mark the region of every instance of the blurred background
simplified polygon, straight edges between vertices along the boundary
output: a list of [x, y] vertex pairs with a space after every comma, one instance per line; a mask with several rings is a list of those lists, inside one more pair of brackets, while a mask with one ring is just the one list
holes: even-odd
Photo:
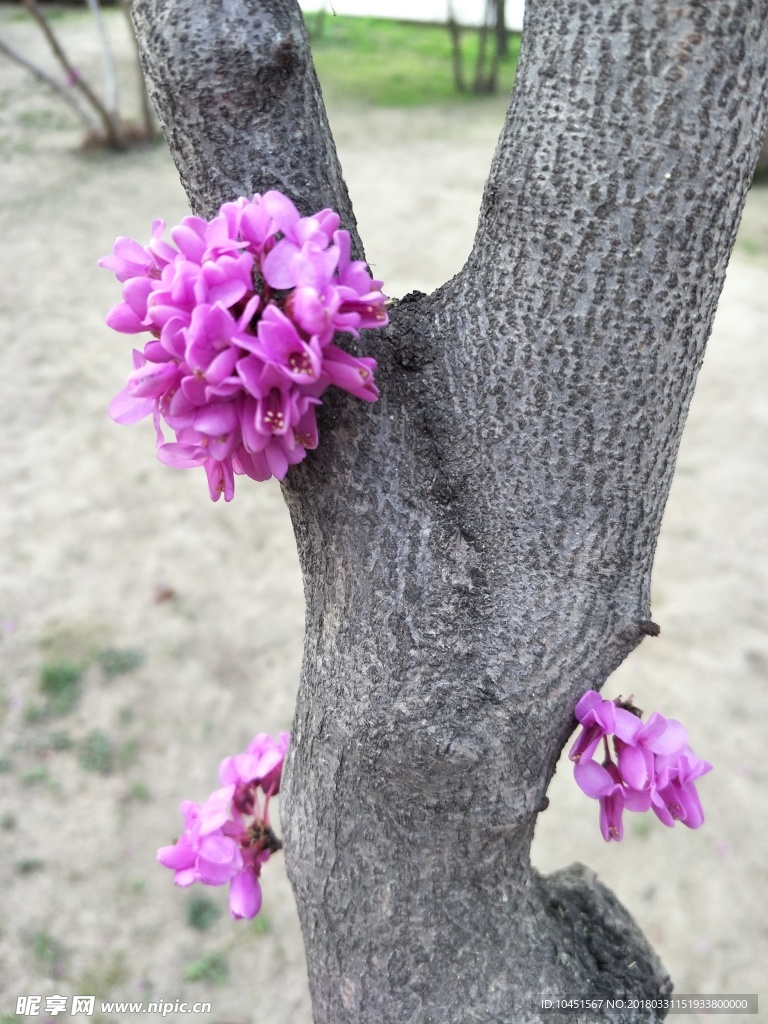
[[[220, 758], [244, 748], [255, 732], [290, 729], [301, 658], [303, 622], [302, 588], [288, 517], [277, 485], [240, 481], [234, 502], [211, 504], [202, 473], [172, 470], [156, 462], [151, 424], [117, 427], [105, 411], [130, 370], [130, 339], [106, 329], [103, 316], [121, 295], [113, 276], [95, 266], [120, 234], [146, 242], [155, 216], [174, 224], [189, 211], [174, 166], [144, 113], [125, 6], [49, 5], [41, 9], [66, 55], [57, 60], [29, 6], [0, 3], [0, 223], [2, 227], [0, 405], [6, 446], [0, 465], [0, 1024], [16, 1021], [16, 997], [83, 994], [106, 1000], [210, 1001], [212, 1010], [198, 1018], [225, 1024], [250, 1024], [269, 1015], [274, 1024], [307, 1024], [311, 1020], [299, 928], [282, 862], [275, 856], [264, 871], [264, 910], [252, 923], [229, 920], [225, 889], [178, 890], [154, 854], [181, 831], [180, 801], [204, 799], [216, 785]], [[766, 529], [768, 406], [765, 396], [768, 320], [768, 196], [757, 186], [752, 189], [686, 432], [659, 545], [652, 608], [662, 636], [646, 640], [606, 687], [606, 696], [634, 693], [638, 705], [684, 721], [696, 752], [716, 766], [699, 786], [708, 821], [700, 831], [668, 830], [646, 815], [630, 815], [623, 843], [606, 845], [599, 836], [596, 805], [580, 793], [565, 762], [556, 776], [535, 840], [534, 861], [545, 872], [579, 859], [594, 868], [638, 919], [682, 993], [759, 992], [768, 960], [765, 732], [768, 670]], [[330, 118], [371, 266], [392, 296], [436, 287], [460, 269], [471, 245], [484, 182], [512, 87], [521, 40], [517, 7], [509, 3], [504, 33], [482, 3], [443, 4], [420, 23], [397, 21], [402, 5], [379, 0], [373, 19], [340, 2], [306, 5], [306, 17]], [[98, 1009], [88, 1020], [139, 1020], [142, 1015]], [[85, 81], [104, 110], [87, 99]]]

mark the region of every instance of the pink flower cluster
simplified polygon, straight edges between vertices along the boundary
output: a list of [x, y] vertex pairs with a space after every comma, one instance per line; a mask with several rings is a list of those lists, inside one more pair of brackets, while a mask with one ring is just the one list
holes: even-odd
[[[127, 334], [149, 332], [152, 338], [141, 351], [134, 350], [134, 367], [126, 386], [110, 404], [110, 416], [120, 424], [133, 423], [153, 413], [160, 461], [179, 468], [205, 467], [212, 499], [234, 497], [234, 474], [245, 474], [256, 480], [283, 479], [290, 465], [297, 464], [318, 444], [315, 410], [325, 389], [333, 384], [366, 401], [375, 402], [378, 393], [373, 380], [374, 359], [352, 356], [332, 342], [337, 330], [359, 337], [359, 330], [387, 325], [386, 298], [364, 262], [350, 260], [350, 234], [338, 229], [339, 215], [330, 209], [303, 218], [286, 195], [275, 191], [224, 204], [211, 222], [189, 215], [171, 233], [175, 246], [162, 239], [166, 224], [156, 220], [147, 246], [121, 236], [112, 254], [99, 262], [123, 283], [123, 299], [107, 315], [108, 326]], [[165, 443], [160, 419], [175, 433], [175, 442]]]
[[[283, 765], [290, 738], [290, 733], [281, 733], [277, 739], [263, 733], [256, 735], [243, 753], [223, 759], [219, 769], [219, 777], [223, 787], [212, 793], [202, 805], [187, 800], [180, 805], [185, 829], [174, 845], [159, 848], [157, 855], [159, 863], [174, 870], [176, 884], [185, 887], [198, 881], [208, 885], [230, 884], [229, 897], [231, 916], [237, 919], [254, 917], [260, 910], [262, 899], [259, 877], [264, 864], [282, 845], [271, 828], [269, 817], [269, 799], [278, 793]], [[260, 803], [259, 789], [264, 796]]]
[[[599, 800], [601, 832], [605, 840], [621, 840], [623, 833], [622, 815], [625, 808], [632, 811], [652, 810], [664, 824], [671, 827], [677, 820], [691, 828], [698, 828], [705, 820], [694, 781], [712, 769], [712, 765], [696, 756], [687, 744], [687, 731], [679, 722], [654, 712], [644, 724], [630, 700], [603, 700], [596, 691], [588, 691], [577, 704], [574, 714], [583, 727], [568, 756], [575, 762], [574, 775], [577, 783], [584, 793]], [[591, 759], [601, 741], [605, 750], [602, 765]], [[613, 753], [608, 742], [608, 736], [613, 736]]]

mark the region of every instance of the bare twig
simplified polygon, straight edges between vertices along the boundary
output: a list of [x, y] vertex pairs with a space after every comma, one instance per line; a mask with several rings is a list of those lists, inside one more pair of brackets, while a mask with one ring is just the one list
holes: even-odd
[[509, 39], [506, 27], [505, 8], [505, 0], [492, 0], [495, 9], [494, 13], [496, 44], [496, 53], [498, 59], [504, 59], [508, 56], [509, 48]]
[[452, 47], [452, 57], [454, 84], [457, 92], [466, 92], [466, 87], [463, 74], [463, 66], [461, 46], [461, 33], [460, 28], [455, 18], [454, 6], [452, 0], [449, 0], [448, 9], [448, 17], [447, 21]]
[[479, 35], [478, 49], [476, 61], [473, 88], [474, 94], [484, 94], [487, 90], [487, 83], [485, 73], [485, 69], [488, 35], [488, 15], [486, 10], [482, 24], [478, 31]]
[[100, 5], [98, 0], [87, 0], [87, 4], [94, 18], [101, 41], [104, 66], [106, 99], [106, 107], [114, 117], [118, 114], [118, 93], [114, 59], [110, 42]]
[[83, 109], [69, 88], [63, 85], [41, 68], [36, 65], [4, 40], [0, 39], [0, 50], [5, 56], [25, 69], [56, 92], [71, 108], [86, 128], [89, 134], [98, 132], [98, 124], [87, 111]]
[[[498, 72], [501, 55], [499, 41], [497, 17], [503, 17], [503, 4], [496, 0], [487, 0], [484, 20], [479, 30], [479, 44], [474, 76], [473, 89], [475, 94], [482, 95], [495, 93], [498, 85]], [[494, 32], [494, 44], [490, 58], [488, 56], [488, 39], [492, 28]]]
[[139, 49], [134, 26], [130, 11], [128, 0], [118, 0], [119, 6], [128, 23], [131, 39], [135, 49], [138, 84], [145, 138], [149, 140], [156, 138], [158, 134], [158, 130], [151, 104], [141, 63]]
[[98, 115], [103, 125], [107, 142], [113, 149], [124, 149], [126, 144], [117, 120], [107, 109], [69, 60], [44, 15], [36, 0], [23, 0], [24, 5], [38, 24], [46, 37], [53, 52], [67, 73], [68, 78], [85, 96]]

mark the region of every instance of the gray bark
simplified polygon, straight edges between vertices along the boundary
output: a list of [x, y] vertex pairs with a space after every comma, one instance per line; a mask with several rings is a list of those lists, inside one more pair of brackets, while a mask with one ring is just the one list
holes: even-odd
[[[320, 416], [321, 447], [289, 475], [284, 487], [299, 545], [307, 604], [305, 658], [283, 799], [286, 856], [304, 933], [317, 1024], [451, 1024], [550, 1020], [534, 1006], [537, 996], [653, 997], [670, 989], [663, 967], [618, 902], [580, 866], [544, 879], [529, 864], [529, 844], [560, 749], [574, 726], [572, 707], [587, 688], [598, 688], [644, 636], [653, 553], [681, 433], [766, 120], [767, 0], [528, 0], [522, 59], [515, 89], [486, 187], [474, 247], [464, 270], [432, 295], [410, 294], [394, 307], [390, 329], [364, 338], [363, 348], [379, 360], [380, 403], [370, 408], [341, 394], [329, 396]], [[292, 0], [134, 0], [135, 19], [154, 101], [195, 211], [210, 215], [224, 199], [276, 187], [291, 195], [305, 214], [333, 204], [354, 234], [354, 219], [331, 140], [297, 7]], [[655, 1020], [662, 1013], [629, 1009], [599, 1016], [612, 1021]], [[594, 1022], [594, 1011], [566, 1018]]]

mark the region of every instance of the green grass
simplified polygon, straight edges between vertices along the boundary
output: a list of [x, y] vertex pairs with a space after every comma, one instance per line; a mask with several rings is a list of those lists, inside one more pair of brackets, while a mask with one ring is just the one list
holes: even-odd
[[93, 995], [98, 999], [114, 998], [115, 990], [126, 984], [129, 976], [125, 963], [125, 954], [118, 949], [110, 953], [99, 953], [94, 961], [92, 961], [78, 979], [74, 987], [76, 991]]
[[228, 964], [225, 956], [219, 953], [209, 952], [204, 954], [192, 963], [185, 972], [184, 976], [186, 980], [195, 981], [205, 981], [211, 984], [218, 985], [225, 983], [228, 973]]
[[45, 869], [45, 861], [34, 858], [28, 858], [17, 861], [15, 865], [15, 869], [19, 875], [30, 875]]
[[264, 935], [269, 934], [272, 930], [272, 925], [270, 920], [266, 913], [262, 910], [251, 922], [251, 931], [256, 935]]
[[84, 671], [84, 667], [64, 658], [45, 663], [42, 667], [40, 676], [39, 687], [40, 692], [45, 696], [47, 703], [46, 710], [55, 715], [64, 715], [75, 709], [80, 697], [80, 681]]
[[140, 781], [133, 781], [129, 787], [128, 796], [133, 801], [146, 803], [152, 801], [151, 792], [148, 786], [144, 783]]
[[[44, 12], [47, 20], [52, 23], [55, 22], [74, 21], [79, 20], [84, 21], [87, 17], [89, 24], [92, 24], [92, 17], [88, 11], [70, 7], [66, 5], [58, 6], [46, 5]], [[25, 10], [19, 10], [9, 14], [7, 20], [10, 21], [25, 21], [29, 22], [31, 19], [29, 13]]]
[[144, 662], [144, 654], [138, 648], [124, 648], [106, 647], [97, 652], [96, 659], [107, 679], [112, 679], [132, 671]]
[[61, 943], [46, 932], [36, 932], [29, 940], [33, 954], [39, 966], [45, 971], [56, 978], [60, 978], [64, 972], [64, 963], [67, 953], [66, 949]]
[[23, 128], [42, 132], [46, 131], [65, 130], [71, 127], [72, 119], [57, 110], [44, 109], [40, 110], [27, 110], [19, 112], [16, 119], [19, 126]]
[[33, 786], [49, 780], [48, 772], [46, 766], [38, 766], [20, 776], [20, 782], [26, 786]]
[[48, 738], [46, 746], [50, 750], [59, 752], [71, 749], [74, 745], [74, 741], [68, 733], [60, 731], [52, 732]]
[[[472, 93], [457, 94], [453, 81], [451, 44], [447, 29], [443, 27], [406, 23], [370, 18], [325, 16], [322, 31], [316, 34], [312, 44], [313, 56], [324, 94], [333, 100], [349, 100], [384, 107], [400, 107], [478, 101]], [[510, 37], [509, 57], [501, 64], [499, 74], [499, 93], [507, 93], [512, 89], [520, 46], [520, 36], [514, 35]], [[464, 76], [470, 83], [473, 77], [479, 34], [471, 29], [463, 32]], [[307, 25], [312, 33], [314, 20], [309, 16]]]
[[134, 764], [139, 754], [140, 745], [138, 739], [132, 738], [122, 743], [116, 752], [115, 757], [117, 768], [124, 771]]
[[87, 771], [107, 775], [113, 770], [115, 759], [115, 753], [113, 745], [110, 739], [102, 730], [94, 729], [85, 737], [80, 746], [79, 755], [80, 766]]
[[188, 900], [186, 906], [186, 913], [187, 923], [192, 927], [200, 931], [208, 930], [215, 922], [221, 914], [221, 908], [208, 896], [202, 893], [192, 895]]
[[631, 826], [633, 835], [640, 839], [647, 839], [652, 833], [654, 826], [653, 820], [646, 817], [640, 818], [639, 817], [635, 820], [632, 820]]

